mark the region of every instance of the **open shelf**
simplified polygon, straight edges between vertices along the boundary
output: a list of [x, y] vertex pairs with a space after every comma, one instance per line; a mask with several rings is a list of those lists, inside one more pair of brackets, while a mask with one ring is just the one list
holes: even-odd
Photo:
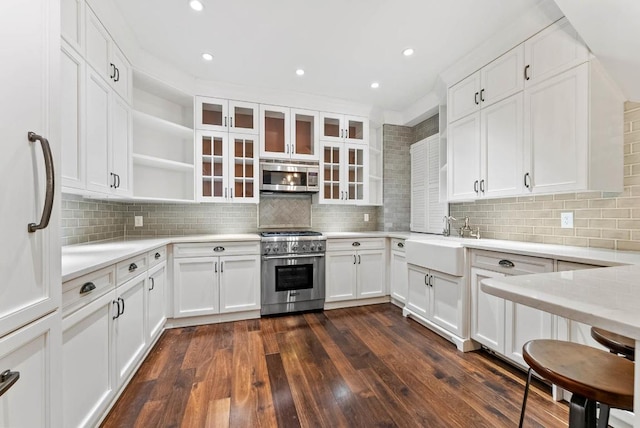
[[135, 165], [142, 165], [155, 167], [169, 170], [189, 172], [194, 170], [194, 165], [186, 163], [169, 160], [162, 158], [139, 154], [133, 153], [133, 160]]
[[177, 137], [185, 140], [193, 138], [193, 129], [147, 113], [134, 109], [133, 112], [134, 127], [137, 121], [141, 125], [156, 129], [161, 132], [168, 133]]

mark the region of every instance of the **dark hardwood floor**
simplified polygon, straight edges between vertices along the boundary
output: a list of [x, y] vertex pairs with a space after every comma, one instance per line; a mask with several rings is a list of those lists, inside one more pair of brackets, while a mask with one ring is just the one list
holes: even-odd
[[[413, 321], [402, 317], [401, 310], [390, 304], [385, 304], [305, 314], [167, 330], [160, 339], [104, 422], [103, 427], [260, 427], [513, 427], [517, 426], [526, 374], [481, 351], [466, 353], [458, 352], [454, 345]], [[525, 427], [567, 427], [568, 406], [551, 401], [550, 387], [535, 381], [530, 393]]]

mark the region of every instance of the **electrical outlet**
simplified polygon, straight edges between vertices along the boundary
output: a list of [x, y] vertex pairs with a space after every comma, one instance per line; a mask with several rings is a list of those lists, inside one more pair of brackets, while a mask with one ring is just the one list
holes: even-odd
[[573, 212], [564, 212], [562, 213], [561, 214], [561, 228], [573, 228]]
[[143, 216], [134, 216], [134, 226], [137, 227], [142, 227], [143, 225]]
[[364, 221], [367, 222], [369, 221], [369, 215], [370, 214], [366, 213], [364, 215]]

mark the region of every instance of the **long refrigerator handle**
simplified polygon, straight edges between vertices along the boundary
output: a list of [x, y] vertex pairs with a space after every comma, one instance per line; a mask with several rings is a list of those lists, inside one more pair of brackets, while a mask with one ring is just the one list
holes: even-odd
[[41, 218], [39, 223], [29, 223], [28, 228], [29, 233], [33, 233], [41, 229], [45, 229], [48, 225], [52, 212], [54, 199], [55, 177], [52, 151], [51, 150], [48, 140], [45, 138], [32, 132], [28, 132], [28, 138], [29, 142], [33, 142], [40, 141], [44, 156], [46, 175], [46, 188], [45, 201]]

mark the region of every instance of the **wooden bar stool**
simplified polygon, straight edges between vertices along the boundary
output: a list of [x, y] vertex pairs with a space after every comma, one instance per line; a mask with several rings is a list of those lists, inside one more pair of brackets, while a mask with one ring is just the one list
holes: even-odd
[[[609, 349], [611, 353], [619, 355], [633, 362], [635, 358], [635, 341], [628, 337], [603, 329], [595, 327], [591, 327], [591, 334], [592, 338], [605, 347]], [[610, 411], [609, 406], [601, 403], [600, 408], [599, 428], [606, 428]]]
[[634, 363], [625, 359], [595, 348], [575, 343], [556, 340], [539, 340], [527, 341], [523, 348], [523, 357], [529, 366], [519, 426], [523, 426], [527, 398], [532, 370], [545, 379], [572, 393], [569, 418], [569, 427], [596, 427], [596, 402], [615, 408], [626, 410], [633, 410]]
[[634, 361], [635, 355], [635, 340], [630, 338], [610, 331], [595, 327], [591, 327], [591, 334], [592, 338], [602, 345], [607, 348], [613, 353], [619, 354], [632, 361]]

